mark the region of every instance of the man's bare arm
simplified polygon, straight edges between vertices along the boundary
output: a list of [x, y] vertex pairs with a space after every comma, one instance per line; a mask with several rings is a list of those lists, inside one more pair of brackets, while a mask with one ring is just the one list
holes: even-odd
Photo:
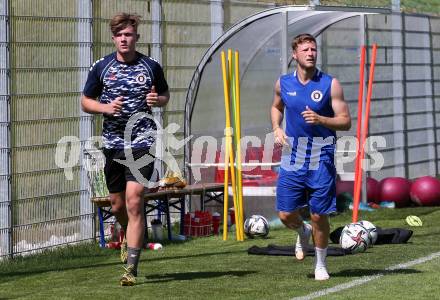
[[170, 94], [168, 90], [167, 91], [160, 94], [157, 93], [155, 87], [156, 86], [152, 86], [150, 93], [148, 93], [146, 97], [147, 105], [153, 107], [161, 107], [166, 106], [169, 100], [170, 96]]
[[275, 143], [280, 145], [287, 144], [287, 137], [284, 131], [281, 127], [281, 123], [283, 119], [284, 115], [284, 105], [281, 99], [281, 94], [279, 78], [275, 84], [274, 91], [274, 97], [273, 102], [271, 108], [271, 117], [272, 127], [275, 137]]
[[101, 103], [92, 98], [83, 95], [81, 99], [81, 106], [83, 111], [92, 114], [107, 114], [112, 115], [116, 114], [120, 112], [122, 108], [122, 102], [123, 98], [122, 96], [118, 97], [110, 103], [106, 104]]

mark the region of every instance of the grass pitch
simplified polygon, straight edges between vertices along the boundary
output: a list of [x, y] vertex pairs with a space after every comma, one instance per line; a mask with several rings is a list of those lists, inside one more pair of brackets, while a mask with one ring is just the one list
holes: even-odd
[[[222, 241], [220, 237], [199, 238], [180, 243], [165, 243], [162, 251], [143, 250], [139, 271], [138, 284], [133, 287], [119, 287], [119, 278], [123, 271], [117, 250], [101, 249], [94, 243], [73, 246], [29, 257], [0, 262], [0, 299], [176, 299], [292, 299], [373, 275], [383, 273], [381, 277], [361, 285], [324, 296], [323, 299], [435, 299], [440, 293], [440, 258], [435, 259], [403, 269], [383, 272], [386, 268], [426, 256], [440, 251], [440, 208], [407, 208], [403, 209], [381, 209], [375, 212], [361, 212], [361, 218], [370, 221], [383, 228], [410, 228], [415, 232], [408, 244], [388, 245], [378, 245], [369, 249], [364, 253], [339, 257], [328, 257], [328, 264], [331, 280], [317, 283], [313, 278], [313, 257], [308, 257], [300, 263], [292, 257], [247, 255], [247, 249], [253, 245], [264, 246], [268, 244], [289, 245], [295, 240], [296, 234], [286, 229], [276, 229], [271, 231], [268, 239], [248, 239], [243, 242], [235, 242], [231, 233], [229, 241]], [[351, 214], [347, 213], [331, 218], [332, 230], [351, 221]], [[424, 223], [423, 227], [409, 227], [404, 220], [407, 215], [418, 215]]]

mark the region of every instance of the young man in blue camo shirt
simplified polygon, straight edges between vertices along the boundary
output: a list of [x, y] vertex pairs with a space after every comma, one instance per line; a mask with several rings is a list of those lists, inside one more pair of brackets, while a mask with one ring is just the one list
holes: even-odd
[[[144, 239], [145, 221], [143, 213], [143, 203], [144, 185], [140, 182], [143, 178], [136, 178], [127, 166], [119, 163], [114, 159], [125, 160], [125, 149], [130, 148], [135, 160], [150, 154], [149, 150], [155, 141], [154, 134], [149, 134], [157, 129], [151, 114], [151, 107], [163, 107], [168, 103], [170, 95], [161, 65], [153, 59], [136, 51], [136, 43], [140, 37], [137, 31], [140, 20], [139, 16], [125, 13], [121, 13], [114, 16], [110, 22], [110, 28], [116, 51], [96, 61], [91, 68], [83, 92], [81, 103], [83, 111], [93, 114], [104, 114], [103, 132], [104, 152], [106, 162], [104, 170], [112, 208], [112, 212], [125, 230], [126, 237], [121, 248], [121, 260], [126, 263], [125, 271], [120, 280], [120, 285], [129, 286], [136, 284], [137, 268]], [[127, 124], [131, 116], [140, 112], [151, 116], [137, 119], [132, 126], [130, 140], [123, 139]], [[154, 161], [139, 169], [144, 179], [150, 180], [154, 169]]]

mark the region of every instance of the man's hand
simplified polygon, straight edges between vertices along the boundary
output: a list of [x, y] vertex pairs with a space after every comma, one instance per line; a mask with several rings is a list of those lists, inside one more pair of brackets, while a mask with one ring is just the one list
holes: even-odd
[[105, 105], [105, 109], [104, 113], [107, 114], [115, 116], [119, 115], [122, 109], [124, 96], [120, 96], [116, 98], [116, 99], [109, 103]]
[[153, 107], [160, 106], [159, 100], [159, 96], [155, 89], [155, 86], [152, 86], [150, 93], [148, 93], [146, 97], [146, 101], [148, 106]]
[[306, 105], [306, 110], [301, 113], [306, 123], [311, 124], [317, 125], [321, 124], [320, 115], [313, 111], [307, 106]]
[[274, 142], [275, 140], [275, 145], [279, 146], [288, 145], [287, 140], [287, 135], [286, 137], [284, 130], [280, 127], [276, 127], [278, 128], [274, 129], [274, 138], [275, 136]]

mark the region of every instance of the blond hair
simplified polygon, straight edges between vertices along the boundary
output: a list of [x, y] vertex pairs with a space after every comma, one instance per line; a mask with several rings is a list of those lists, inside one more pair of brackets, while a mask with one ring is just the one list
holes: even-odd
[[310, 34], [304, 33], [296, 36], [292, 41], [292, 50], [294, 51], [297, 49], [298, 45], [303, 43], [306, 42], [314, 42], [316, 45], [316, 41], [315, 37]]

